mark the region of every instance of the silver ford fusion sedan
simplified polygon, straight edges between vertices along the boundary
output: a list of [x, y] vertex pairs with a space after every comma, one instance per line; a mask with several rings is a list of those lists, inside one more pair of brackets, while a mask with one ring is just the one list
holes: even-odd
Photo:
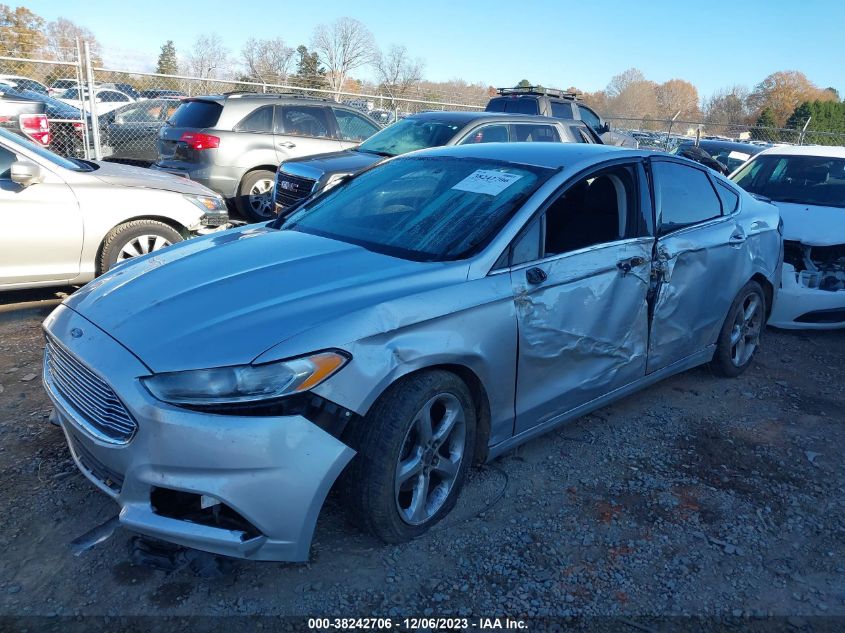
[[778, 211], [698, 164], [668, 155], [585, 144], [487, 144], [430, 150], [393, 159], [308, 200], [287, 217], [192, 240], [127, 262], [76, 292], [46, 320], [45, 384], [79, 469], [120, 507], [120, 523], [131, 530], [207, 551], [250, 559], [307, 560], [314, 525], [328, 491], [337, 483], [341, 497], [361, 525], [389, 543], [419, 536], [452, 509], [472, 462], [488, 460], [567, 421], [675, 373], [709, 362], [722, 375], [737, 376], [751, 364], [777, 287], [782, 259]]

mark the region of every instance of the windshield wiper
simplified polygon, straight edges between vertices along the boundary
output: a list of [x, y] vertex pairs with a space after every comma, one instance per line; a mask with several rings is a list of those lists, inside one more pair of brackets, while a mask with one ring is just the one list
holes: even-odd
[[364, 149], [359, 147], [358, 149], [359, 151], [385, 157], [391, 157], [395, 156], [395, 154], [388, 152], [374, 150], [368, 149]]

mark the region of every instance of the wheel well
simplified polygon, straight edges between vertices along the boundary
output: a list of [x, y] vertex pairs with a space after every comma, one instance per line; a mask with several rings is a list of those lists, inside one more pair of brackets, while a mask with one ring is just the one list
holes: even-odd
[[766, 277], [760, 273], [756, 273], [752, 276], [751, 280], [756, 282], [760, 285], [764, 292], [764, 296], [766, 305], [766, 314], [767, 320], [771, 313], [774, 293], [774, 287]]
[[102, 274], [100, 263], [102, 256], [102, 252], [107, 238], [114, 229], [122, 225], [133, 221], [146, 220], [158, 221], [169, 226], [182, 235], [183, 239], [187, 239], [189, 233], [187, 228], [178, 222], [169, 217], [153, 216], [148, 216], [138, 216], [127, 218], [111, 227], [104, 235], [101, 240], [97, 250], [95, 272], [97, 276]]
[[482, 463], [486, 461], [489, 450], [489, 440], [491, 432], [491, 415], [488, 395], [481, 381], [473, 370], [463, 365], [457, 364], [439, 364], [424, 367], [403, 375], [386, 387], [382, 394], [399, 380], [403, 380], [418, 373], [434, 370], [445, 370], [459, 377], [468, 387], [472, 395], [477, 415], [476, 442], [474, 453], [476, 463]]
[[251, 174], [257, 171], [262, 170], [268, 171], [275, 174], [278, 168], [278, 165], [259, 165], [251, 168], [243, 174], [238, 184], [237, 192], [240, 192], [241, 187], [244, 180], [246, 178]]

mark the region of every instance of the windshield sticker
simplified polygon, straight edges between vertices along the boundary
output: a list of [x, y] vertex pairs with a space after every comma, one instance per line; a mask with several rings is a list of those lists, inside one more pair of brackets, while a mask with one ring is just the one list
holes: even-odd
[[479, 169], [474, 172], [453, 186], [452, 189], [456, 190], [495, 196], [521, 178], [523, 176], [496, 171]]
[[731, 151], [728, 155], [729, 159], [730, 158], [736, 159], [744, 161], [746, 160], [751, 156], [748, 154], [736, 151]]

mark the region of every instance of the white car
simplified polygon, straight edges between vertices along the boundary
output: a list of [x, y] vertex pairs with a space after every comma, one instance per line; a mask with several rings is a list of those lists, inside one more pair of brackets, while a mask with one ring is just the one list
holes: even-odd
[[197, 183], [161, 172], [111, 163], [67, 159], [0, 128], [0, 265], [0, 290], [48, 286], [84, 284], [124, 260], [154, 251], [194, 235], [212, 232], [227, 224], [228, 216], [222, 197]]
[[[95, 93], [98, 115], [104, 114], [135, 101], [132, 97], [120, 91], [113, 89], [101, 88], [97, 88]], [[57, 99], [76, 108], [87, 112], [91, 110], [88, 95], [83, 93], [87, 88], [80, 89], [75, 87], [69, 89]]]
[[845, 148], [826, 146], [781, 146], [762, 151], [731, 174], [731, 179], [751, 193], [768, 198], [779, 208], [783, 223], [784, 253], [782, 284], [769, 321], [772, 326], [788, 329], [845, 329]]

